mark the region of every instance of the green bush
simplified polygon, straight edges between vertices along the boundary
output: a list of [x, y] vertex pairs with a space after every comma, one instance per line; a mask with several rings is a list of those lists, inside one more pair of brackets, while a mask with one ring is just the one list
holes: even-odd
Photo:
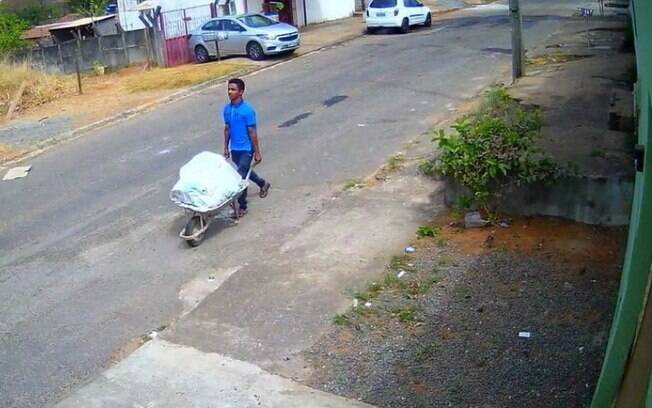
[[538, 110], [526, 110], [501, 87], [494, 87], [486, 92], [484, 100], [477, 112], [457, 120], [452, 126], [453, 132], [447, 133], [442, 130], [437, 131], [434, 139], [440, 150], [440, 155], [434, 164], [437, 172], [450, 177], [471, 192], [470, 201], [488, 214], [494, 214], [496, 210], [495, 206], [502, 196], [506, 188], [513, 185], [518, 186], [539, 181], [552, 182], [564, 174], [566, 170], [551, 161], [535, 144], [540, 135], [541, 121]]
[[25, 46], [26, 42], [22, 38], [22, 34], [28, 27], [28, 23], [13, 14], [0, 12], [0, 56], [5, 55], [11, 52], [19, 49]]
[[21, 19], [25, 21], [31, 26], [37, 25], [51, 20], [61, 16], [61, 10], [50, 5], [32, 4], [34, 5], [29, 5], [17, 11], [16, 13]]

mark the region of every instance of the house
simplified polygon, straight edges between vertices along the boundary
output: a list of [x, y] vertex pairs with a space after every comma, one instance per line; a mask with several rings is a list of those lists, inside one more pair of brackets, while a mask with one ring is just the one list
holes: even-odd
[[81, 35], [81, 39], [91, 37], [111, 35], [117, 33], [116, 20], [116, 15], [111, 15], [89, 18], [80, 18], [76, 15], [69, 15], [62, 18], [56, 23], [35, 26], [24, 32], [22, 38], [37, 44], [41, 47], [53, 46], [57, 42], [64, 42], [75, 38], [72, 32]]
[[[209, 19], [216, 16], [233, 15], [256, 12], [263, 12], [266, 3], [270, 3], [270, 0], [117, 0], [118, 15], [121, 27], [126, 31], [139, 30], [145, 27], [139, 17], [142, 11], [160, 7], [165, 28], [167, 38], [183, 35], [202, 24]], [[279, 20], [300, 27], [308, 24], [317, 23], [348, 17], [354, 13], [356, 0], [277, 0], [273, 2], [283, 4], [279, 13]]]

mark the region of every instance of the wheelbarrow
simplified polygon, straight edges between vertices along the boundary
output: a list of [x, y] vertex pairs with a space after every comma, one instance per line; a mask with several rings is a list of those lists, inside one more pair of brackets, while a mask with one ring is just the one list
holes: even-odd
[[207, 211], [200, 211], [191, 205], [180, 203], [176, 203], [179, 207], [183, 208], [188, 216], [188, 219], [184, 227], [179, 234], [179, 237], [187, 243], [191, 247], [196, 247], [201, 244], [209, 227], [218, 214], [227, 207], [231, 207], [234, 215], [234, 223], [237, 224], [241, 216], [240, 210], [237, 204], [238, 200], [248, 187], [249, 183], [249, 179], [253, 169], [258, 163], [253, 161], [244, 180], [243, 187], [228, 199], [212, 208]]

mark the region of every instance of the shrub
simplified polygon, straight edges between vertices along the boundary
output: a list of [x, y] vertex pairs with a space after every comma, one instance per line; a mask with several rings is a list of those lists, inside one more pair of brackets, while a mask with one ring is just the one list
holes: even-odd
[[514, 185], [518, 186], [539, 181], [552, 182], [564, 174], [566, 170], [555, 164], [537, 147], [536, 142], [540, 134], [541, 122], [538, 110], [526, 110], [516, 100], [512, 99], [502, 87], [494, 87], [486, 92], [484, 100], [477, 112], [459, 119], [452, 125], [453, 132], [447, 133], [442, 130], [437, 131], [433, 139], [440, 149], [440, 154], [435, 163], [436, 171], [453, 179], [471, 192], [470, 202], [489, 214], [494, 214], [496, 205], [507, 187]]

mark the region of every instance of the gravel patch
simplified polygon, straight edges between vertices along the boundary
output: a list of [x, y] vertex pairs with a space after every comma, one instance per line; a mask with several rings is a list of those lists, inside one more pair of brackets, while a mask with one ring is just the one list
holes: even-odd
[[[577, 241], [569, 242], [567, 251], [541, 249], [534, 252], [499, 247], [501, 238], [478, 238], [478, 246], [492, 246], [477, 254], [461, 253], [456, 241], [436, 237], [417, 241], [417, 253], [393, 258], [386, 277], [358, 294], [358, 306], [351, 309], [304, 357], [312, 364], [313, 375], [308, 382], [313, 387], [383, 407], [579, 407], [588, 406], [598, 376], [618, 287], [620, 250], [613, 250], [613, 262], [592, 262], [586, 257], [573, 257]], [[582, 253], [606, 250], [596, 241], [582, 238]], [[614, 242], [624, 242], [622, 231], [590, 230], [591, 234], [615, 234]], [[393, 279], [401, 270], [405, 272], [400, 279]], [[529, 338], [519, 337], [519, 332], [529, 333]], [[517, 240], [527, 240], [520, 231]]]

